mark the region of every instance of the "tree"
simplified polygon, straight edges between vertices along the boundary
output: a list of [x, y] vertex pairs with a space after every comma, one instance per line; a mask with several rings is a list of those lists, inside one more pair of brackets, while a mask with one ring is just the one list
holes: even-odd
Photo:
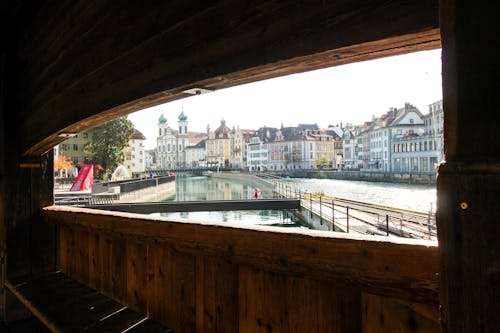
[[57, 156], [54, 161], [54, 170], [59, 171], [66, 170], [70, 168], [73, 164], [73, 163], [70, 158], [64, 155], [61, 154]]
[[330, 160], [327, 155], [322, 155], [318, 161], [318, 166], [321, 167], [326, 167], [330, 166], [331, 161]]
[[129, 139], [133, 132], [133, 124], [125, 117], [120, 117], [96, 127], [92, 131], [92, 139], [85, 147], [85, 151], [90, 155], [93, 162], [101, 165], [107, 173], [115, 169], [124, 159], [124, 155], [123, 150], [128, 144]]

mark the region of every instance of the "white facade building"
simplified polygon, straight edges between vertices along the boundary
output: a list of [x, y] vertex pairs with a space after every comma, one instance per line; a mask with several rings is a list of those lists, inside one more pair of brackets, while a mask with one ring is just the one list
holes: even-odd
[[268, 153], [269, 145], [263, 142], [259, 136], [251, 138], [250, 142], [247, 147], [247, 166], [250, 171], [266, 171], [268, 168]]
[[206, 159], [206, 140], [201, 140], [198, 144], [189, 146], [185, 148], [186, 156], [186, 168], [204, 168], [207, 166]]
[[143, 143], [146, 138], [139, 130], [135, 130], [130, 137], [129, 141], [128, 146], [124, 148], [124, 154], [125, 158], [124, 162], [124, 166], [127, 170], [131, 178], [137, 176], [145, 171], [146, 164], [145, 155], [145, 151]]
[[422, 117], [423, 123], [423, 133], [407, 135], [395, 135], [392, 142], [392, 159], [393, 171], [398, 172], [418, 173], [435, 172], [439, 163], [443, 160], [443, 120], [442, 101], [437, 102], [429, 105], [429, 113]]
[[159, 135], [157, 138], [157, 168], [162, 169], [169, 169], [186, 167], [186, 159], [185, 148], [189, 146], [188, 123], [187, 118], [182, 111], [178, 118], [178, 130], [176, 131], [171, 128], [163, 114], [160, 117], [158, 121]]

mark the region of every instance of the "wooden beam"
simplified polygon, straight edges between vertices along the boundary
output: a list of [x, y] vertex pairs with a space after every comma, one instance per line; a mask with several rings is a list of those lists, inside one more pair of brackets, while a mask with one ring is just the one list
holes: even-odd
[[[197, 86], [220, 89], [248, 82], [330, 66], [440, 47], [437, 0], [413, 0], [402, 3], [386, 0], [373, 1], [369, 3], [361, 1], [312, 1], [304, 3], [268, 0], [250, 6], [244, 1], [220, 1], [205, 5], [195, 1], [187, 1], [174, 5], [170, 3], [118, 6], [96, 2], [75, 3], [62, 6], [56, 2], [49, 2], [41, 13], [26, 30], [26, 38], [21, 46], [20, 55], [26, 65], [21, 77], [22, 125], [22, 151], [27, 155], [38, 155], [61, 141], [57, 134], [61, 131], [78, 132], [120, 115], [187, 96], [181, 91]], [[46, 121], [46, 114], [53, 115], [51, 123]], [[43, 21], [50, 12], [51, 20]]]
[[333, 280], [342, 285], [353, 285], [375, 294], [389, 295], [398, 298], [433, 304], [437, 304], [437, 246], [436, 242], [396, 239], [387, 240], [375, 237], [346, 235], [309, 230], [291, 231], [284, 228], [254, 226], [250, 227], [232, 223], [184, 222], [173, 219], [156, 218], [127, 213], [100, 211], [90, 209], [52, 206], [44, 209], [48, 222], [71, 228], [86, 228], [94, 232], [120, 234], [133, 239], [149, 238], [168, 242], [175, 251], [197, 254], [211, 255], [244, 264], [248, 264], [268, 270], [277, 271], [299, 276], [308, 276], [317, 279]]
[[498, 239], [500, 232], [499, 216], [500, 176], [500, 147], [498, 143], [498, 79], [500, 72], [497, 37], [495, 31], [497, 16], [492, 3], [486, 2], [479, 5], [468, 2], [444, 0], [440, 4], [443, 44], [443, 95], [445, 158], [446, 162], [440, 166], [437, 181], [437, 219], [440, 258], [440, 286], [441, 324], [443, 332], [478, 332], [491, 333], [500, 331], [498, 314], [500, 295], [500, 243]]

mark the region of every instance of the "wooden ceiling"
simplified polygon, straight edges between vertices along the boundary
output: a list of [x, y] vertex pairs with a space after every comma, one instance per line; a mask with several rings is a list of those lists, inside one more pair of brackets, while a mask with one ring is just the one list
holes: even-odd
[[410, 0], [403, 3], [388, 0], [364, 1], [343, 0], [335, 1], [216, 1], [208, 4], [197, 1], [152, 1], [137, 3], [128, 2], [117, 4], [98, 0], [73, 2], [48, 1], [31, 13], [20, 29], [15, 52], [16, 78], [19, 94], [16, 98], [19, 106], [20, 138], [20, 152], [27, 156], [40, 155], [64, 139], [57, 135], [62, 132], [78, 132], [115, 117], [158, 104], [189, 96], [181, 91], [195, 87], [214, 90], [278, 76], [387, 56], [440, 47], [438, 0]]

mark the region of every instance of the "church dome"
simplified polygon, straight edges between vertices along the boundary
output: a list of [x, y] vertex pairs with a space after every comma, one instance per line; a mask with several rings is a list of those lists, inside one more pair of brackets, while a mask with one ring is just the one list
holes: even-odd
[[163, 113], [162, 113], [158, 120], [159, 123], [162, 124], [166, 123], [167, 121], [168, 120], [164, 117]]
[[183, 110], [179, 116], [178, 115], [178, 120], [181, 121], [187, 121], [188, 118], [185, 114], [184, 116]]

